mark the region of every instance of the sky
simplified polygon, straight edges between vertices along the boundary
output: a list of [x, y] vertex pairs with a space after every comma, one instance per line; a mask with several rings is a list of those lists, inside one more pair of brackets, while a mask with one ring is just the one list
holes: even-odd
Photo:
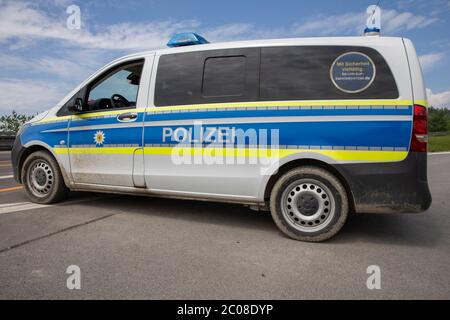
[[[34, 114], [52, 107], [85, 78], [110, 61], [126, 54], [164, 47], [172, 35], [179, 32], [198, 32], [211, 42], [258, 39], [329, 36], [355, 36], [362, 35], [366, 20], [366, 8], [379, 0], [316, 0], [312, 1], [290, 0], [223, 0], [104, 0], [100, 1], [54, 0], [25, 1], [15, 0], [0, 0], [0, 115], [10, 113], [13, 109], [20, 113]], [[450, 107], [450, 0], [380, 0], [382, 36], [397, 36], [410, 38], [416, 47], [424, 73], [429, 103], [437, 107]], [[67, 28], [69, 15], [66, 10], [71, 5], [80, 7], [81, 29]]]

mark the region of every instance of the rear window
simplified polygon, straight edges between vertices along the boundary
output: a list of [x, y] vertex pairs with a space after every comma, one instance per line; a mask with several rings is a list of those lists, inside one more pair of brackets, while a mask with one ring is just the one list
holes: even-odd
[[155, 106], [161, 106], [231, 102], [257, 101], [259, 97], [259, 66], [260, 52], [259, 48], [248, 48], [244, 49], [230, 49], [193, 52], [162, 55], [159, 59], [155, 89]]
[[[399, 94], [392, 72], [384, 59], [376, 50], [364, 47], [344, 46], [297, 46], [295, 47], [269, 47], [261, 49], [260, 92], [260, 100], [312, 100], [335, 99], [393, 99], [398, 98]], [[364, 68], [362, 72], [353, 70], [360, 70]]]
[[245, 88], [245, 72], [246, 56], [239, 56], [237, 57], [215, 57], [206, 59], [204, 67], [202, 95], [205, 97], [238, 96], [243, 95]]
[[289, 46], [287, 47], [271, 47], [213, 50], [161, 55], [159, 59], [155, 88], [155, 106], [161, 106], [256, 101], [311, 100], [368, 99], [396, 99], [399, 95], [396, 83], [392, 73], [384, 58], [375, 49], [353, 46]]

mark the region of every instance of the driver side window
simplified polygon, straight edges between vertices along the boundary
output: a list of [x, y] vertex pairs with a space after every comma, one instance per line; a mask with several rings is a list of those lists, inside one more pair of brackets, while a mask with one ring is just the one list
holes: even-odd
[[125, 64], [115, 69], [102, 76], [91, 85], [87, 96], [86, 111], [105, 110], [123, 108], [135, 108], [136, 104], [140, 80], [144, 62], [142, 61]]

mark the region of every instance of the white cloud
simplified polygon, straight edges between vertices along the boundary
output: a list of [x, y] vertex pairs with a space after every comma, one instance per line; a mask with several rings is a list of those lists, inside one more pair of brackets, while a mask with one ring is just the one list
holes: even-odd
[[[106, 26], [87, 26], [82, 16], [83, 26], [81, 30], [69, 30], [65, 23], [66, 16], [62, 9], [59, 17], [49, 14], [26, 2], [17, 2], [5, 1], [0, 3], [0, 42], [15, 39], [13, 46], [23, 46], [25, 42], [40, 39], [50, 39], [62, 41], [69, 45], [86, 48], [91, 48], [114, 50], [146, 50], [164, 46], [170, 36], [175, 33], [182, 30], [202, 29], [198, 21], [194, 20], [176, 21], [156, 21], [145, 23], [123, 23]], [[309, 35], [316, 36], [361, 34], [364, 27], [366, 17], [364, 12], [352, 12], [344, 14], [329, 16], [319, 15], [293, 25], [278, 29], [258, 28], [252, 24], [242, 23], [233, 23], [203, 30], [212, 40], [230, 40], [253, 37], [258, 38], [265, 36], [298, 36]], [[424, 27], [436, 21], [435, 19], [409, 12], [398, 12], [394, 10], [382, 10], [382, 27], [383, 33], [391, 33], [406, 29], [410, 30]]]
[[226, 40], [243, 38], [248, 37], [249, 34], [252, 34], [256, 31], [253, 25], [245, 23], [231, 23], [233, 24], [228, 24], [216, 27], [205, 31], [204, 33], [206, 38], [211, 41], [222, 41]]
[[437, 53], [432, 53], [419, 56], [420, 63], [422, 68], [424, 71], [428, 71], [432, 69], [434, 67], [445, 57], [445, 53], [441, 52]]
[[0, 42], [4, 42], [12, 39], [24, 42], [38, 39], [43, 40], [57, 40], [62, 41], [66, 44], [78, 47], [117, 50], [140, 50], [151, 49], [163, 46], [171, 35], [179, 30], [198, 28], [198, 24], [195, 20], [179, 21], [181, 22], [168, 21], [144, 23], [125, 23], [115, 24], [104, 27], [96, 27], [96, 32], [92, 31], [86, 26], [80, 30], [71, 30], [66, 27], [65, 20], [67, 16], [62, 12], [60, 17], [56, 18], [34, 7], [30, 3], [6, 1], [8, 2], [0, 2]]
[[64, 96], [61, 93], [61, 89], [68, 91], [68, 88], [62, 88], [61, 84], [51, 83], [44, 83], [43, 81], [8, 79], [2, 79], [0, 82], [0, 92], [8, 94], [2, 94], [2, 100], [0, 106], [0, 114], [6, 114], [14, 110], [20, 113], [32, 114], [43, 111], [56, 104]]
[[84, 60], [80, 60], [76, 63], [70, 60], [46, 56], [39, 58], [24, 58], [19, 56], [0, 53], [0, 67], [3, 71], [8, 70], [17, 71], [19, 70], [23, 71], [30, 76], [33, 75], [55, 75], [64, 78], [76, 76], [79, 81], [79, 77], [84, 77], [93, 72], [99, 66], [90, 62], [95, 62], [97, 61]]
[[437, 19], [422, 15], [417, 15], [410, 12], [398, 12], [395, 10], [383, 10], [381, 18], [382, 32], [390, 34], [403, 30], [411, 30], [416, 29], [423, 28], [439, 20]]
[[[313, 17], [295, 26], [293, 31], [297, 35], [328, 36], [331, 35], [355, 35], [362, 34], [365, 26], [367, 16], [362, 12], [351, 12], [343, 14], [330, 16], [325, 16], [321, 15]], [[381, 14], [381, 26], [382, 34], [392, 34], [402, 30], [410, 30], [425, 27], [437, 21], [437, 19], [415, 14], [411, 12], [399, 12], [395, 10], [386, 10], [382, 9]]]
[[354, 34], [358, 34], [362, 33], [365, 20], [365, 16], [361, 13], [346, 13], [346, 14], [330, 16], [319, 16], [306, 20], [305, 22], [296, 24], [293, 31], [296, 35], [317, 35], [322, 36], [331, 35]]
[[450, 90], [441, 92], [439, 93], [433, 93], [431, 89], [427, 88], [426, 90], [428, 99], [428, 104], [431, 106], [438, 108], [445, 108], [450, 109]]

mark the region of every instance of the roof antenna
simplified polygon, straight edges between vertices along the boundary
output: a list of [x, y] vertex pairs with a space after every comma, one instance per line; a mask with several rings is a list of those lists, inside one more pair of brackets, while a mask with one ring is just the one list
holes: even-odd
[[381, 9], [379, 6], [381, 0], [378, 0], [377, 4], [368, 6], [366, 12], [369, 16], [367, 20], [365, 29], [364, 30], [364, 35], [369, 36], [380, 36], [381, 28]]

